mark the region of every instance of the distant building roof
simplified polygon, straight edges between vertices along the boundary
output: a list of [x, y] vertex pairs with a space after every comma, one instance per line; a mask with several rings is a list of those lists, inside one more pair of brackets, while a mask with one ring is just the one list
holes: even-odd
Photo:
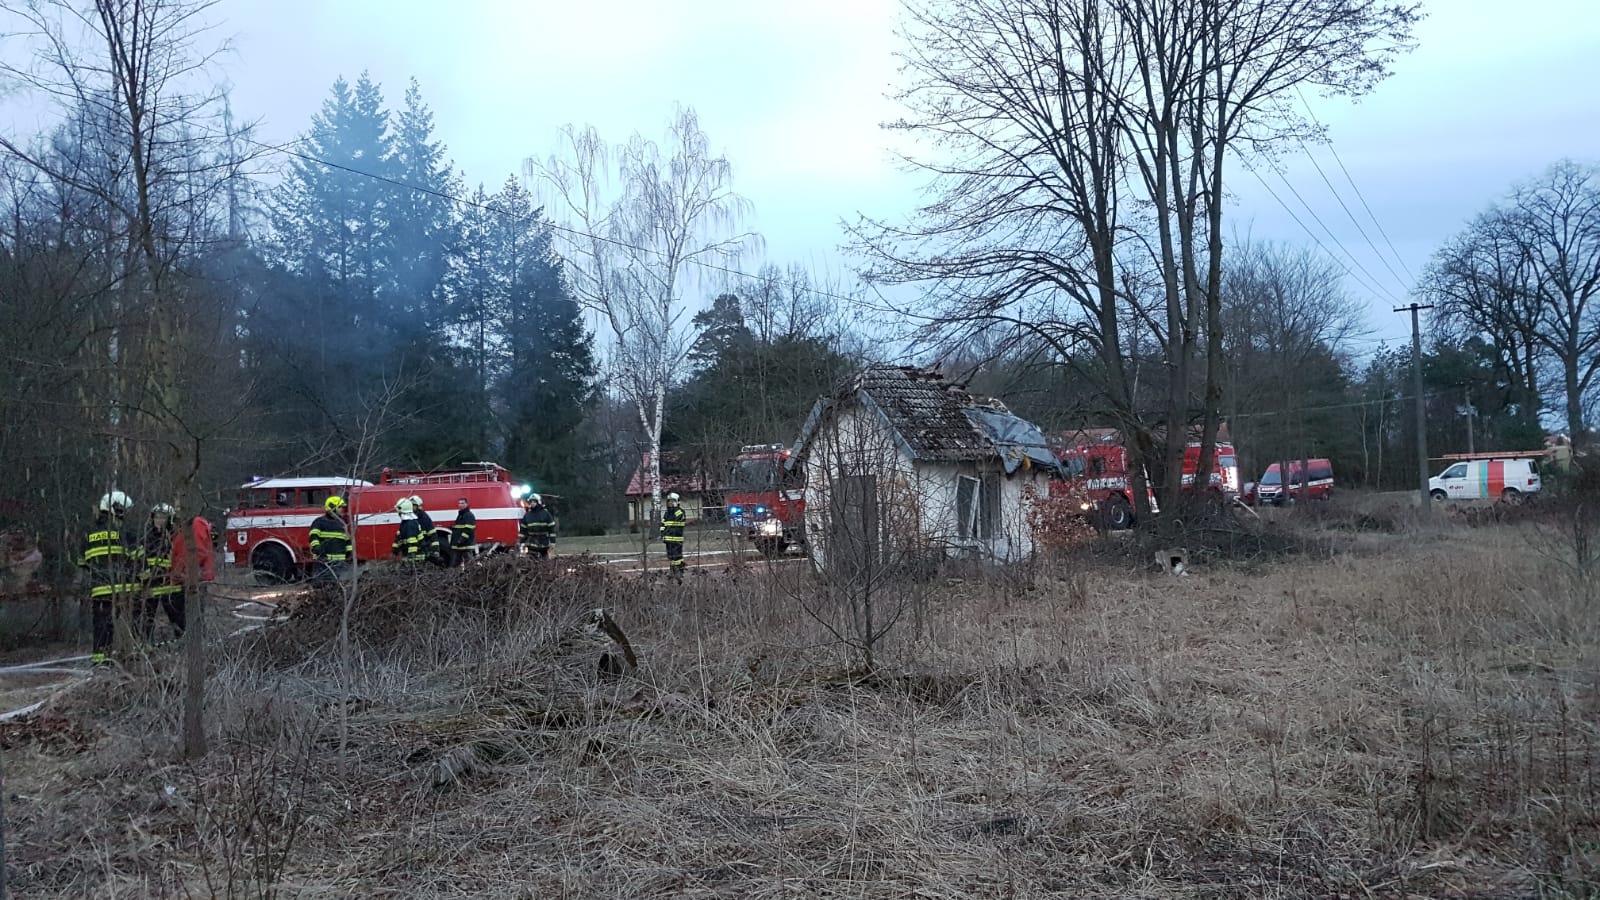
[[1011, 414], [1001, 401], [974, 396], [931, 370], [901, 366], [870, 366], [816, 403], [795, 447], [799, 456], [824, 418], [843, 401], [854, 399], [878, 413], [890, 428], [907, 457], [929, 461], [962, 461], [1000, 458], [1008, 474], [1027, 464], [1054, 468], [1057, 463], [1046, 438], [1037, 426]]
[[[663, 493], [672, 492], [687, 494], [698, 494], [721, 489], [721, 484], [715, 479], [698, 473], [686, 474], [677, 474], [670, 471], [675, 458], [672, 453], [663, 453], [662, 458], [661, 489]], [[649, 476], [651, 454], [645, 451], [626, 488], [625, 495], [631, 497], [651, 495]]]

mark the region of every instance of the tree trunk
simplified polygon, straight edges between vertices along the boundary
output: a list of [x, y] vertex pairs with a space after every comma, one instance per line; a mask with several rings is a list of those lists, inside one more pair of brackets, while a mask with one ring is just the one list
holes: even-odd
[[1562, 360], [1566, 405], [1566, 417], [1569, 436], [1573, 444], [1586, 443], [1582, 439], [1583, 425], [1582, 395], [1580, 386], [1579, 369], [1580, 362], [1575, 349]]
[[[184, 575], [185, 593], [185, 627], [184, 642], [186, 681], [184, 719], [183, 757], [192, 761], [207, 754], [208, 746], [204, 724], [204, 705], [206, 666], [204, 655], [205, 625], [205, 586], [200, 577], [200, 534], [198, 525], [199, 515], [192, 515]], [[191, 513], [198, 507], [190, 506]]]

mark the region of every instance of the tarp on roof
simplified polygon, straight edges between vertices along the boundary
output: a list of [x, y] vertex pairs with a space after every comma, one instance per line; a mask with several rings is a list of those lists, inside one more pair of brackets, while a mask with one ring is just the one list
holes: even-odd
[[965, 411], [973, 426], [986, 436], [999, 454], [1005, 471], [1009, 475], [1024, 467], [1035, 467], [1055, 471], [1060, 463], [1049, 447], [1047, 438], [1038, 426], [1002, 410], [971, 405]]

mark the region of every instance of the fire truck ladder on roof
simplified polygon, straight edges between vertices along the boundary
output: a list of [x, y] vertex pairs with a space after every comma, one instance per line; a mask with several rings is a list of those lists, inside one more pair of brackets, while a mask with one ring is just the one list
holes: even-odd
[[385, 468], [380, 475], [379, 484], [431, 484], [482, 483], [510, 481], [510, 475], [503, 467], [491, 462], [472, 462], [456, 468], [427, 471], [398, 471]]

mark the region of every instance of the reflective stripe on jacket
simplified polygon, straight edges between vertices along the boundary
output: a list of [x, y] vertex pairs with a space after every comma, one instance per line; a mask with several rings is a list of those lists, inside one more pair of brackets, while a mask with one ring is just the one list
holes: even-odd
[[456, 548], [468, 548], [476, 542], [476, 521], [475, 514], [469, 509], [458, 511], [456, 518], [451, 528], [451, 545]]
[[139, 563], [140, 551], [133, 541], [133, 534], [123, 531], [123, 523], [102, 512], [86, 534], [79, 565], [86, 570], [91, 583], [90, 598], [99, 599], [138, 594], [142, 588], [139, 579]]
[[420, 560], [422, 548], [422, 530], [418, 521], [414, 518], [408, 518], [401, 521], [395, 538], [392, 544], [392, 552], [395, 557], [408, 560]]
[[553, 543], [557, 535], [557, 523], [548, 507], [538, 506], [527, 510], [519, 525], [519, 537], [521, 542], [536, 547], [546, 547]]
[[660, 529], [662, 539], [667, 542], [680, 543], [684, 541], [684, 530], [686, 523], [686, 514], [681, 507], [669, 507], [663, 514]]
[[148, 587], [151, 596], [163, 596], [181, 592], [182, 586], [171, 583], [172, 567], [172, 547], [175, 533], [171, 524], [163, 528], [157, 528], [153, 522], [146, 529], [141, 550], [143, 568], [141, 579]]
[[351, 559], [351, 540], [344, 521], [331, 513], [325, 513], [312, 523], [310, 531], [310, 547], [313, 557], [322, 562], [343, 562]]

